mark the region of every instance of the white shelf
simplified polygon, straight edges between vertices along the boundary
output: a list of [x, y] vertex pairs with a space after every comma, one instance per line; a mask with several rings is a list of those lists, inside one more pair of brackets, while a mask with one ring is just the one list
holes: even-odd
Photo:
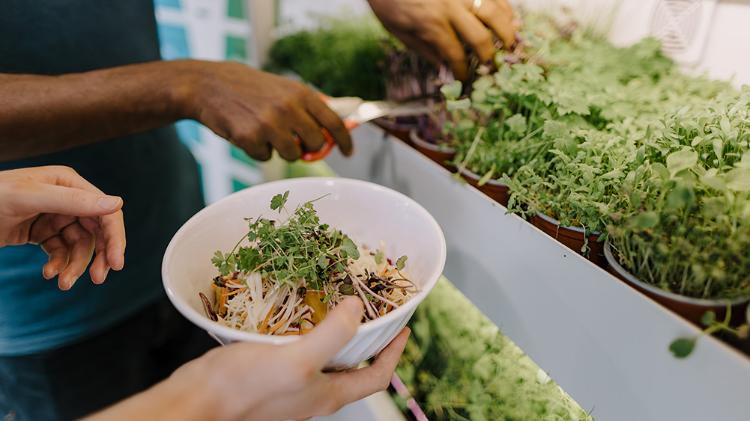
[[352, 420], [363, 421], [406, 421], [406, 418], [400, 412], [387, 392], [383, 391], [374, 394], [368, 397], [350, 404], [342, 408], [337, 412], [329, 416], [319, 417], [312, 418], [312, 421], [348, 421]]
[[385, 136], [376, 126], [364, 126], [354, 131], [355, 155], [348, 159], [335, 152], [327, 161], [339, 175], [376, 182], [402, 192], [417, 200], [437, 219], [445, 233], [448, 249], [445, 275], [584, 408], [591, 411], [597, 420], [750, 420], [750, 359], [713, 338], [701, 338], [693, 355], [683, 360], [674, 359], [667, 346], [675, 337], [698, 334], [696, 328], [558, 243], [470, 186], [453, 179], [448, 172], [397, 139]]

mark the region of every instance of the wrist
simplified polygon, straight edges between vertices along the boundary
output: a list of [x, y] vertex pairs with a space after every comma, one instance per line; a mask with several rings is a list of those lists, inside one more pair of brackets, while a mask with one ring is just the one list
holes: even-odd
[[222, 405], [217, 392], [205, 386], [205, 379], [197, 378], [189, 382], [182, 378], [170, 377], [155, 387], [157, 410], [153, 413], [161, 415], [155, 418], [187, 420], [222, 419]]
[[196, 119], [199, 117], [198, 106], [200, 93], [202, 90], [202, 81], [206, 75], [205, 62], [197, 60], [188, 59], [165, 62], [168, 67], [166, 74], [166, 97], [165, 99], [174, 113], [177, 120], [182, 119]]

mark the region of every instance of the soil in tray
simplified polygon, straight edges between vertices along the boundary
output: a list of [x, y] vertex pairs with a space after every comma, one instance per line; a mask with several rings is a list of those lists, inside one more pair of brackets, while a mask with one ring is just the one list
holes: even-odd
[[480, 176], [466, 169], [462, 169], [460, 172], [463, 178], [471, 185], [477, 188], [489, 197], [503, 206], [507, 206], [510, 192], [508, 186], [494, 180], [488, 180], [484, 185], [479, 185]]
[[531, 223], [575, 252], [586, 257], [599, 267], [606, 268], [607, 262], [604, 256], [603, 243], [598, 241], [599, 233], [591, 233], [588, 237], [588, 254], [587, 256], [582, 252], [585, 242], [584, 232], [582, 228], [560, 226], [559, 222], [548, 216], [539, 214], [532, 217], [530, 221]]
[[[745, 314], [750, 298], [741, 299], [729, 301], [691, 298], [667, 291], [642, 281], [629, 272], [616, 260], [614, 251], [607, 244], [604, 248], [609, 272], [635, 289], [698, 326], [702, 328], [701, 319], [707, 310], [715, 312], [717, 320], [723, 320], [726, 314], [727, 303], [731, 303], [732, 311], [731, 325], [736, 326], [745, 322]], [[734, 337], [724, 337], [726, 341], [738, 347], [742, 348], [742, 341]]]
[[411, 131], [410, 136], [412, 145], [423, 154], [432, 160], [444, 167], [451, 170], [456, 169], [451, 162], [454, 158], [456, 153], [454, 149], [440, 144], [437, 142], [432, 142], [425, 139], [420, 132], [421, 131], [416, 129]]

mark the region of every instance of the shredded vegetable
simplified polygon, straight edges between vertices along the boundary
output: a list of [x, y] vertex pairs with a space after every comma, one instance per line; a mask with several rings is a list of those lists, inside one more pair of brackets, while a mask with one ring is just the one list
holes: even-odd
[[[346, 234], [321, 222], [313, 206], [314, 200], [300, 204], [283, 224], [268, 218], [247, 219], [250, 230], [229, 253], [217, 251], [211, 260], [220, 273], [212, 281], [213, 301], [201, 294], [207, 316], [217, 322], [239, 330], [274, 335], [298, 335], [306, 333], [323, 320], [328, 312], [347, 296], [357, 296], [364, 302], [363, 322], [381, 317], [402, 305], [417, 291], [417, 287], [404, 272], [407, 256], [402, 256], [394, 262], [385, 256], [384, 248], [372, 249], [355, 243]], [[270, 209], [283, 213], [289, 195], [288, 191], [273, 197]]]

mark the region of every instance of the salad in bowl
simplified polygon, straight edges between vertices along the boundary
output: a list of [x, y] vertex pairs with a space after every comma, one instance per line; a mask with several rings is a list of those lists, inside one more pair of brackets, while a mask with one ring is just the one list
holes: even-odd
[[397, 192], [372, 183], [338, 178], [302, 178], [267, 183], [235, 193], [207, 207], [189, 220], [174, 236], [165, 253], [162, 268], [163, 282], [169, 298], [180, 312], [223, 344], [237, 340], [280, 344], [295, 340], [315, 328], [338, 303], [348, 296], [358, 297], [364, 304], [365, 311], [357, 334], [328, 364], [329, 368], [339, 369], [353, 367], [381, 351], [406, 324], [416, 308], [433, 287], [442, 272], [445, 260], [445, 242], [441, 229], [428, 212], [411, 199]]

